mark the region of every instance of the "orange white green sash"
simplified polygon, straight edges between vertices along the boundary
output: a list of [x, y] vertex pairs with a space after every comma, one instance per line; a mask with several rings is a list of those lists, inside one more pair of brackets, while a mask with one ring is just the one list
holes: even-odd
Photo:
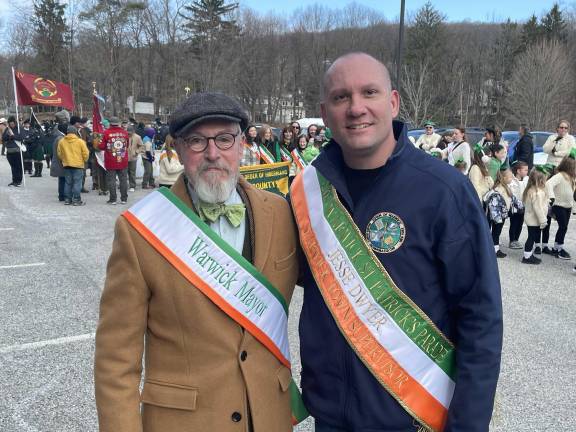
[[[288, 307], [282, 294], [250, 263], [239, 253], [222, 239], [187, 206], [167, 188], [160, 188], [123, 213], [128, 222], [181, 274], [197, 289], [204, 294], [231, 318], [243, 327], [270, 351], [283, 365], [290, 368], [290, 353], [287, 327]], [[308, 416], [295, 383], [291, 382], [290, 389], [293, 423], [298, 423]]]
[[261, 157], [259, 145], [258, 144], [254, 142], [250, 145], [246, 142], [244, 142], [244, 146], [250, 151], [252, 152], [257, 159], [259, 161]]
[[294, 162], [298, 168], [298, 171], [302, 171], [308, 165], [304, 160], [299, 150], [295, 148], [291, 153], [292, 157], [292, 158]]
[[271, 164], [276, 163], [275, 157], [272, 154], [264, 145], [260, 145], [259, 147], [261, 160], [266, 164]]
[[280, 146], [280, 152], [282, 161], [287, 162], [292, 162], [292, 157], [290, 152], [285, 148], [281, 145]]
[[455, 358], [454, 346], [415, 303], [404, 292], [399, 289], [363, 237], [349, 214], [340, 202], [334, 187], [312, 166], [308, 166], [295, 180], [291, 188], [291, 200], [298, 226], [301, 243], [317, 285], [342, 334], [372, 374], [409, 414], [426, 428], [437, 432], [443, 430], [454, 391]]

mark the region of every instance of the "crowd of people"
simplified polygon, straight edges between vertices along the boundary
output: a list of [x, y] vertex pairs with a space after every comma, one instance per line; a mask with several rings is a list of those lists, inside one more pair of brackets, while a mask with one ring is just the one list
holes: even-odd
[[[141, 159], [143, 171], [141, 189], [151, 189], [160, 186], [170, 187], [183, 170], [172, 144], [172, 140], [167, 131], [167, 127], [158, 120], [154, 126], [132, 121], [122, 121], [115, 117], [101, 121], [105, 129], [102, 134], [92, 132], [89, 120], [85, 117], [71, 116], [67, 110], [56, 112], [54, 120], [32, 128], [30, 119], [24, 120], [19, 128], [15, 117], [0, 118], [0, 130], [2, 137], [2, 155], [6, 155], [11, 168], [12, 180], [9, 186], [18, 187], [22, 185], [23, 175], [29, 174], [33, 177], [42, 177], [44, 162], [50, 170], [50, 176], [58, 178], [58, 199], [66, 205], [79, 206], [85, 205], [81, 193], [89, 193], [86, 183], [88, 171], [92, 179], [91, 189], [101, 196], [108, 196], [108, 204], [114, 205], [118, 203], [117, 189], [120, 190], [120, 203], [125, 204], [128, 199], [128, 192], [134, 192], [137, 186], [136, 181], [137, 162]], [[156, 156], [156, 150], [160, 150], [158, 165], [160, 175], [155, 180], [153, 164]]]
[[[412, 141], [417, 148], [446, 162], [470, 178], [485, 211], [491, 230], [496, 256], [503, 259], [507, 256], [500, 247], [500, 239], [506, 218], [510, 220], [508, 248], [517, 250], [523, 247], [518, 241], [525, 223], [528, 231], [522, 263], [540, 265], [542, 253], [566, 260], [572, 257], [563, 246], [575, 198], [576, 178], [576, 141], [570, 133], [570, 122], [563, 120], [558, 123], [557, 132], [549, 137], [543, 148], [548, 155], [547, 164], [534, 167], [532, 135], [526, 125], [519, 128], [519, 139], [512, 157], [508, 157], [508, 142], [502, 138], [502, 131], [497, 127], [486, 128], [483, 138], [476, 144], [468, 144], [465, 127], [457, 127], [441, 135], [436, 132], [434, 122], [425, 122], [425, 134]], [[183, 169], [166, 126], [157, 121], [155, 126], [112, 118], [102, 121], [106, 129], [102, 135], [91, 133], [87, 118], [74, 117], [64, 110], [56, 113], [54, 122], [44, 124], [41, 129], [32, 128], [28, 118], [19, 129], [14, 118], [0, 119], [3, 148], [12, 169], [12, 186], [19, 187], [24, 173], [41, 178], [44, 161], [50, 169], [50, 175], [58, 178], [58, 197], [65, 205], [84, 206], [81, 193], [88, 193], [85, 182], [88, 168], [92, 179], [92, 189], [108, 199], [107, 203], [114, 205], [118, 202], [117, 191], [119, 187], [121, 205], [128, 201], [128, 192], [135, 192], [137, 163], [141, 159], [143, 167], [142, 189], [152, 189], [158, 186], [172, 186]], [[299, 123], [295, 121], [282, 128], [278, 137], [271, 126], [249, 124], [242, 134], [243, 152], [240, 166], [290, 162], [289, 183], [318, 156], [331, 139], [331, 130], [322, 125], [310, 124], [304, 132]], [[161, 150], [159, 158], [159, 179], [154, 179], [155, 150]], [[553, 244], [548, 245], [552, 220], [558, 226]]]
[[[514, 149], [512, 157], [508, 157], [508, 142], [502, 138], [502, 131], [496, 127], [487, 128], [481, 141], [473, 145], [467, 142], [465, 128], [458, 127], [448, 134], [442, 136], [436, 133], [432, 122], [425, 123], [425, 132], [414, 143], [416, 147], [444, 160], [469, 177], [485, 210], [490, 227], [496, 256], [504, 259], [507, 255], [500, 248], [500, 238], [505, 221], [509, 218], [509, 249], [524, 249], [523, 264], [541, 264], [541, 255], [545, 254], [569, 261], [572, 255], [563, 247], [570, 219], [576, 201], [576, 141], [570, 133], [570, 122], [562, 119], [557, 125], [556, 133], [550, 135], [542, 149], [547, 155], [547, 162], [543, 165], [534, 165], [534, 147], [529, 128], [523, 125], [519, 129], [520, 138]], [[523, 247], [518, 241], [525, 223], [529, 237]], [[553, 219], [557, 227], [554, 243], [549, 245], [550, 231]]]

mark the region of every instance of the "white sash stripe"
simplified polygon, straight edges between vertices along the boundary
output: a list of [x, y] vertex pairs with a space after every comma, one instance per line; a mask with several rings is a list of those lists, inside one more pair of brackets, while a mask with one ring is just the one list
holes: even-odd
[[[310, 165], [303, 172], [304, 190], [313, 230], [319, 243], [321, 252], [349, 301], [356, 311], [358, 316], [375, 338], [410, 376], [418, 382], [448, 410], [453, 393], [455, 384], [448, 375], [421, 350], [399, 327], [386, 311], [373, 300], [372, 296], [353, 266], [324, 216], [320, 188], [315, 168]], [[387, 316], [386, 323], [378, 328], [369, 322], [367, 318], [356, 309], [355, 300], [362, 295], [353, 297], [345, 287], [345, 282], [340, 278], [337, 270], [330, 261], [327, 254], [339, 250], [345, 257], [346, 264], [354, 275], [354, 282], [349, 288], [359, 284], [362, 288], [362, 293], [371, 299], [371, 304]]]
[[[188, 266], [224, 300], [241, 315], [245, 317], [270, 338], [287, 360], [290, 361], [290, 354], [287, 330], [287, 315], [282, 305], [274, 295], [251, 274], [239, 264], [214, 242], [192, 221], [166, 197], [156, 190], [128, 210], [133, 215], [155, 235], [159, 240]], [[230, 290], [225, 287], [226, 279], [221, 284], [208, 270], [209, 266], [204, 267], [196, 261], [205, 250], [216, 263], [221, 263], [225, 268], [225, 272], [233, 275], [236, 280]], [[262, 309], [257, 307], [248, 310], [257, 301], [245, 303], [250, 294], [244, 297], [245, 304], [240, 298], [242, 294], [238, 292], [245, 282], [249, 288], [253, 287], [252, 294], [267, 307], [261, 314], [257, 312]], [[207, 246], [193, 257], [188, 253], [198, 236]], [[173, 229], [178, 226], [178, 230]]]

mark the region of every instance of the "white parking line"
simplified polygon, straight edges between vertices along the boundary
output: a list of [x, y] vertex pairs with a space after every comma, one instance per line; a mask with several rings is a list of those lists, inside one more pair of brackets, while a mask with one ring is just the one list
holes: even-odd
[[31, 267], [44, 266], [45, 264], [44, 262], [40, 262], [38, 263], [20, 264], [14, 265], [0, 266], [0, 270], [5, 269], [20, 268]]
[[0, 354], [10, 353], [20, 351], [42, 348], [47, 346], [56, 345], [61, 345], [83, 341], [95, 338], [95, 333], [89, 333], [80, 335], [64, 337], [41, 341], [36, 342], [12, 345], [8, 346], [0, 347]]
[[10, 231], [16, 229], [12, 227], [10, 228], [0, 228], [0, 231]]

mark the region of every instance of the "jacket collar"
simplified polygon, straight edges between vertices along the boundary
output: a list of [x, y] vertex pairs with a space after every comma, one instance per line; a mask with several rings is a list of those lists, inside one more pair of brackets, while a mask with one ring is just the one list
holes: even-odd
[[[252, 252], [253, 254], [253, 264], [260, 272], [263, 269], [269, 254], [268, 254], [272, 238], [274, 222], [274, 214], [271, 203], [266, 193], [257, 189], [248, 182], [241, 176], [238, 183], [238, 190], [247, 208], [247, 215], [252, 215], [253, 220], [248, 220], [249, 224], [250, 233], [254, 247]], [[190, 196], [187, 191], [185, 180], [185, 175], [183, 172], [171, 188], [171, 191], [179, 198], [190, 208], [196, 212]]]
[[[344, 170], [344, 161], [341, 148], [333, 138], [316, 159], [311, 164], [318, 169], [323, 176], [331, 183], [346, 202], [349, 208], [353, 208], [352, 200], [348, 190], [346, 180], [343, 174]], [[385, 166], [386, 171], [392, 170], [406, 157], [415, 149], [409, 140], [407, 134], [408, 129], [405, 123], [398, 121], [393, 121], [392, 125], [394, 137], [396, 141], [394, 149]]]

